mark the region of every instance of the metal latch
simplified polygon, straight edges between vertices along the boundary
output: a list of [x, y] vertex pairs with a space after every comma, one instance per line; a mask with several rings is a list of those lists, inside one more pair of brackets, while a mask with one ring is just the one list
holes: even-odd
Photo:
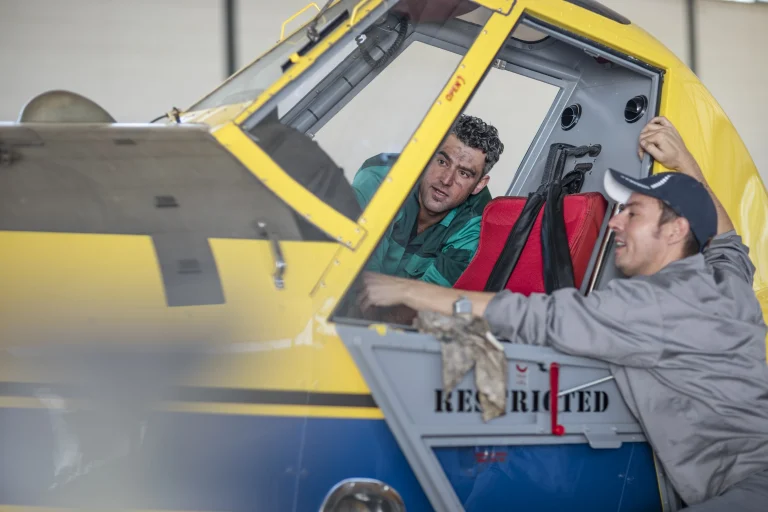
[[267, 228], [266, 223], [262, 222], [258, 222], [258, 226], [261, 230], [264, 238], [269, 239], [275, 266], [273, 277], [276, 288], [280, 289], [284, 289], [284, 281], [283, 276], [287, 266], [278, 240]]

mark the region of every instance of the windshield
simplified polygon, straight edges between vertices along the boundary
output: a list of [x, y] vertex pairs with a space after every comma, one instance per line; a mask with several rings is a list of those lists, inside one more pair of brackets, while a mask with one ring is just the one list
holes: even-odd
[[[307, 34], [310, 22], [270, 51], [231, 77], [212, 93], [188, 109], [190, 111], [197, 111], [254, 100], [259, 94], [281, 77], [292, 54], [297, 53], [302, 54], [312, 43]], [[348, 17], [348, 8], [352, 2], [341, 0], [330, 7], [316, 19], [317, 23], [315, 29], [321, 38], [334, 29]]]

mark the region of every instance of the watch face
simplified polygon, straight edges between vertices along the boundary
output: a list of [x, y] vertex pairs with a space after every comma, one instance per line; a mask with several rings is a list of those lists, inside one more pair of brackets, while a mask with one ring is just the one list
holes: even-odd
[[462, 297], [454, 303], [454, 314], [466, 314], [472, 312], [472, 305], [470, 300], [465, 297]]

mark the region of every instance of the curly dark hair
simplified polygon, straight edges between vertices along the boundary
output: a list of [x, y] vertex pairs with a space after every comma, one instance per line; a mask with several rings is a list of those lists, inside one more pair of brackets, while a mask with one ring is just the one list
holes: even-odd
[[504, 144], [499, 140], [498, 131], [494, 126], [488, 124], [479, 118], [462, 114], [454, 125], [451, 131], [462, 143], [470, 147], [483, 151], [485, 155], [485, 166], [483, 171], [483, 175], [487, 174], [498, 161], [504, 150]]

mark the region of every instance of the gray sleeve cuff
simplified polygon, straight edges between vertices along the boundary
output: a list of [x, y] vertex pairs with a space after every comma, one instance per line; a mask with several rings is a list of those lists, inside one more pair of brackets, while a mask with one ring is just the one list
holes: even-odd
[[508, 311], [506, 307], [507, 303], [514, 294], [508, 290], [503, 290], [495, 295], [488, 304], [484, 313], [484, 318], [488, 323], [494, 335], [505, 339], [509, 339], [504, 333], [509, 333], [509, 319], [507, 316]]

